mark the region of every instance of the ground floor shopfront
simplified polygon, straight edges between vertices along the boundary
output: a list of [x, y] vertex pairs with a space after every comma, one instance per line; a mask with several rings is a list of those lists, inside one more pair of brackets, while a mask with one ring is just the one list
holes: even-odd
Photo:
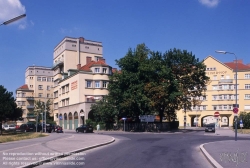
[[85, 102], [81, 103], [64, 107], [58, 109], [58, 119], [56, 120], [57, 124], [61, 126], [63, 129], [74, 130], [81, 125], [86, 123], [86, 121], [88, 118], [89, 113], [90, 109], [92, 103], [88, 103]]

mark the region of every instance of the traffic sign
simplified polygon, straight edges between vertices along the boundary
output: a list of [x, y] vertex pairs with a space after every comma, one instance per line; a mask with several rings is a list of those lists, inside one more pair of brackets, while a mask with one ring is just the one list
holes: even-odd
[[238, 108], [236, 106], [233, 110], [233, 111], [236, 115], [238, 112]]
[[215, 112], [214, 115], [214, 117], [219, 117], [220, 115], [220, 113], [219, 112]]

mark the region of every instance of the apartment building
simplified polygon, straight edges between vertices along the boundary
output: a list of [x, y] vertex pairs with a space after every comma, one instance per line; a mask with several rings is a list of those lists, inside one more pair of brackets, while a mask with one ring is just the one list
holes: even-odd
[[92, 104], [101, 99], [104, 95], [108, 94], [107, 86], [108, 84], [109, 76], [112, 72], [112, 67], [106, 64], [105, 59], [103, 59], [103, 47], [101, 42], [87, 40], [82, 37], [78, 38], [66, 37], [54, 48], [53, 61], [53, 68], [52, 66], [54, 80], [53, 93], [54, 100], [53, 104], [54, 112], [54, 120], [65, 129], [74, 129], [85, 122], [88, 117], [90, 110], [91, 104]]
[[35, 100], [40, 100], [46, 103], [49, 98], [53, 101], [53, 89], [52, 91], [53, 83], [53, 72], [50, 67], [36, 66], [30, 66], [26, 68], [25, 75], [25, 84], [20, 87], [16, 90], [16, 101], [17, 105], [23, 109], [23, 115], [24, 121], [18, 123], [18, 124], [25, 123], [29, 121], [34, 121], [35, 116], [34, 115], [34, 110]]
[[[185, 116], [185, 111], [181, 110], [177, 112], [177, 117], [181, 126], [184, 126], [185, 117], [186, 119], [186, 126], [194, 126], [197, 122], [199, 126], [209, 123], [218, 122], [218, 125], [222, 127], [225, 126], [232, 126], [234, 117], [233, 108], [237, 107], [236, 103], [236, 88], [237, 90], [237, 101], [239, 112], [245, 111], [246, 112], [250, 112], [250, 65], [244, 64], [242, 60], [238, 60], [237, 69], [238, 69], [237, 82], [237, 88], [236, 85], [236, 61], [231, 62], [223, 63], [211, 56], [208, 56], [204, 61], [206, 68], [206, 75], [210, 77], [210, 80], [207, 86], [207, 90], [205, 95], [201, 97], [195, 98], [200, 101], [197, 106], [193, 107], [191, 111], [186, 111], [186, 117]], [[220, 114], [218, 120], [213, 117], [215, 112], [219, 112]]]

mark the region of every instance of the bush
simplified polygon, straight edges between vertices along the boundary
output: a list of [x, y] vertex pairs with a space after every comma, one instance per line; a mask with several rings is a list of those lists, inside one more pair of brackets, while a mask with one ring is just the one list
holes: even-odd
[[[240, 120], [242, 120], [243, 124], [243, 129], [250, 129], [250, 113], [244, 112], [240, 112], [240, 114], [238, 118], [237, 127], [238, 129], [241, 128], [240, 125]], [[234, 121], [233, 127], [235, 128], [235, 123]], [[234, 119], [235, 121], [235, 118]]]

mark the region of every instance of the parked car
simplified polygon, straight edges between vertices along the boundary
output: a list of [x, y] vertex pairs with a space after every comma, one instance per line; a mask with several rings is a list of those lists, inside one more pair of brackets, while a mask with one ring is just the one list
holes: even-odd
[[86, 132], [93, 133], [93, 127], [90, 125], [81, 125], [80, 127], [76, 128], [76, 132], [78, 133], [79, 132], [88, 133]]
[[59, 133], [63, 133], [63, 128], [60, 126], [55, 126], [55, 132]]
[[16, 128], [17, 127], [13, 124], [7, 125], [8, 124], [4, 125], [3, 124], [3, 129], [6, 130], [15, 130]]
[[215, 132], [215, 123], [209, 123], [211, 124], [206, 124], [205, 128], [205, 132]]
[[35, 132], [36, 131], [36, 127], [35, 124], [24, 124], [20, 125], [21, 126], [17, 129], [16, 130], [16, 131], [21, 132]]

